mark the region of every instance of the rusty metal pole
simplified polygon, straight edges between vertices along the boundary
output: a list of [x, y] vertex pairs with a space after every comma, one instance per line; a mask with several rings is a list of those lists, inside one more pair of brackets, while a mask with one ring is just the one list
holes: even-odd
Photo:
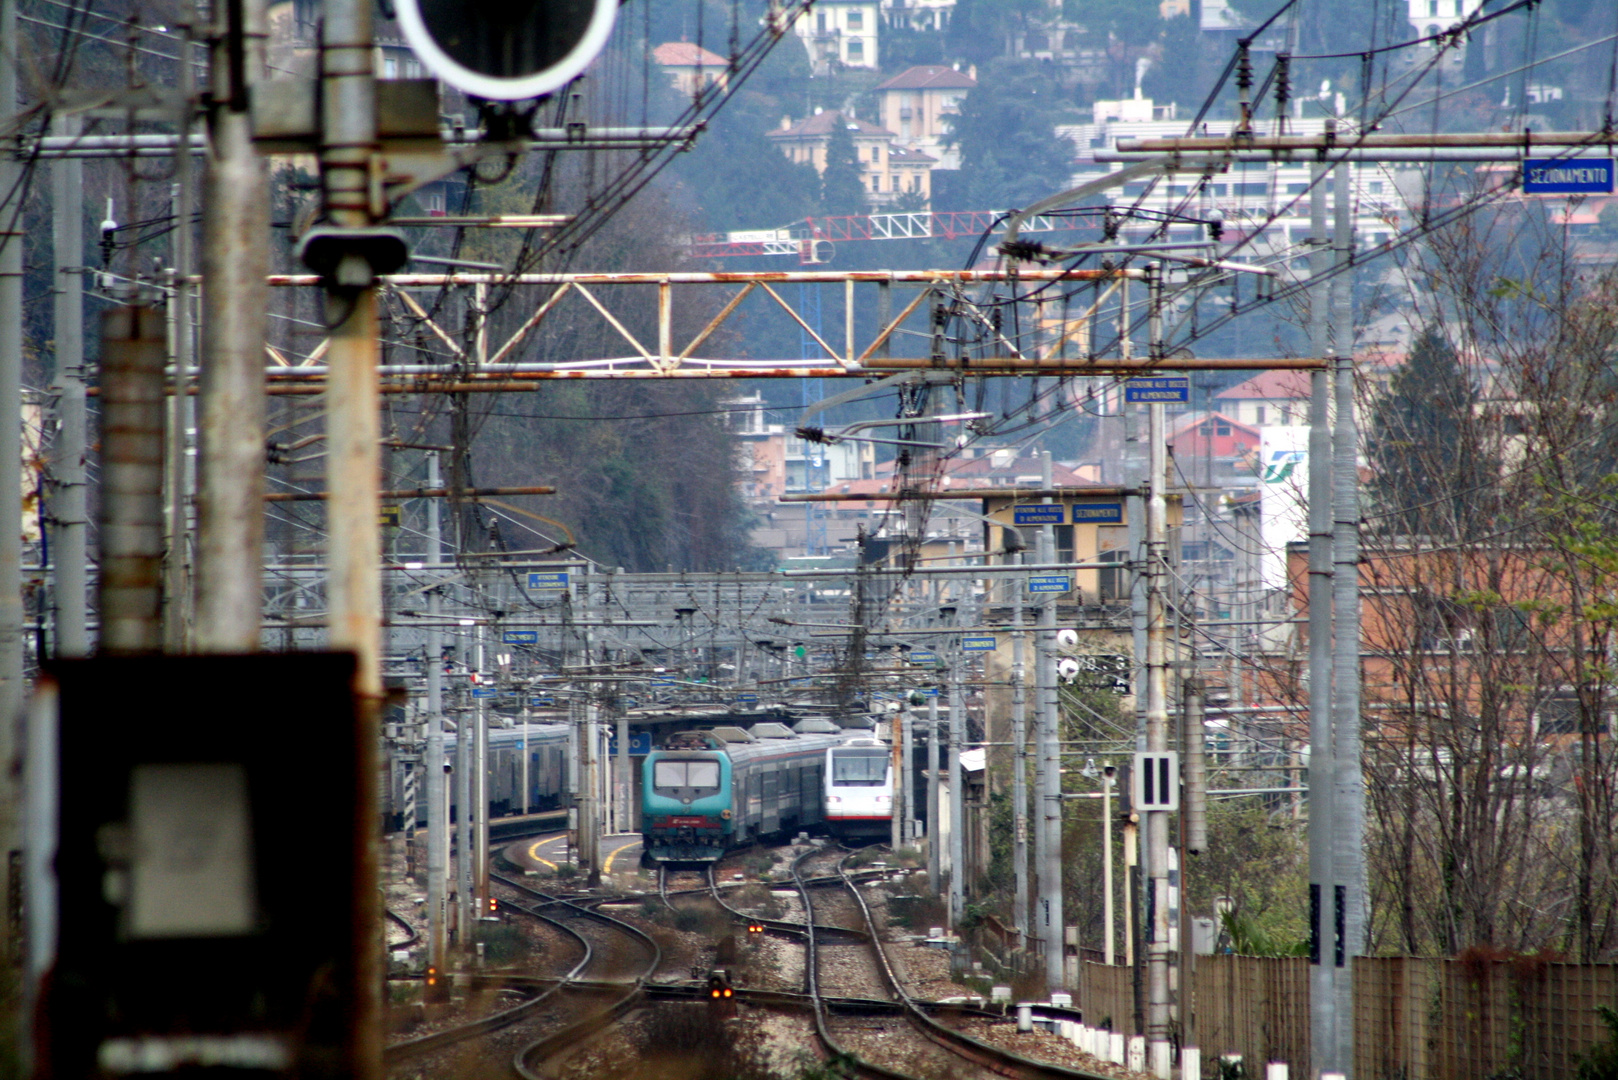
[[[379, 351], [374, 269], [362, 250], [341, 247], [325, 275], [325, 320], [329, 334], [329, 374], [325, 400], [328, 453], [329, 645], [357, 655], [355, 743], [359, 757], [353, 843], [357, 857], [352, 914], [355, 978], [348, 1074], [356, 1080], [380, 1080], [382, 1073], [382, 907], [378, 897], [381, 840], [379, 756], [381, 692], [380, 461], [377, 374]], [[320, 41], [321, 167], [327, 223], [338, 230], [364, 230], [384, 210], [374, 189], [377, 141], [371, 0], [327, 0]]]
[[161, 600], [164, 530], [163, 493], [166, 329], [161, 311], [128, 305], [106, 312], [103, 318], [101, 373], [100, 649], [109, 653], [158, 652], [162, 645]]
[[[201, 652], [248, 652], [260, 647], [264, 524], [265, 414], [264, 344], [268, 332], [270, 198], [267, 166], [252, 146], [247, 91], [262, 74], [264, 31], [262, 0], [217, 4], [209, 71], [213, 97], [203, 189], [202, 302], [201, 360], [198, 395], [197, 546], [194, 645]], [[233, 85], [233, 68], [243, 76], [241, 88]], [[239, 69], [231, 57], [239, 49]]]

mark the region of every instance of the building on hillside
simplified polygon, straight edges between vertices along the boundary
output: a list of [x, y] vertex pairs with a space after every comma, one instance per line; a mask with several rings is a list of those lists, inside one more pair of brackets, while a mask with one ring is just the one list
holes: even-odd
[[699, 90], [714, 88], [723, 91], [728, 85], [729, 70], [726, 59], [696, 44], [683, 41], [663, 43], [653, 50], [653, 58], [662, 68], [676, 90], [686, 97], [694, 97]]
[[957, 0], [881, 0], [881, 8], [884, 25], [891, 28], [902, 27], [917, 31], [941, 32], [948, 30]]
[[837, 124], [846, 125], [855, 149], [863, 186], [871, 203], [881, 205], [894, 202], [906, 196], [919, 196], [924, 203], [931, 200], [931, 171], [937, 160], [924, 152], [893, 145], [893, 131], [841, 113], [821, 111], [796, 123], [784, 118], [782, 127], [766, 135], [794, 163], [812, 165], [818, 173], [824, 173], [832, 135]]
[[1307, 425], [1310, 393], [1310, 377], [1306, 372], [1270, 369], [1213, 396], [1219, 407], [1238, 421], [1260, 428], [1269, 425]]
[[[1407, 18], [1414, 36], [1418, 38], [1428, 38], [1449, 32], [1475, 13], [1483, 4], [1483, 0], [1407, 0]], [[1464, 58], [1464, 42], [1451, 46], [1451, 52]], [[1443, 42], [1435, 42], [1426, 46], [1430, 50]]]
[[[1164, 180], [1128, 182], [1106, 193], [1112, 205], [1183, 217], [1185, 223], [1168, 227], [1172, 239], [1206, 240], [1210, 221], [1219, 221], [1224, 240], [1253, 237], [1248, 249], [1256, 255], [1303, 261], [1309, 252], [1312, 165], [1302, 162], [1241, 162], [1231, 164], [1226, 171], [1204, 178], [1179, 173]], [[1420, 170], [1370, 163], [1350, 166], [1350, 193], [1357, 246], [1363, 251], [1390, 242], [1410, 216], [1409, 206], [1420, 204], [1422, 185]], [[1056, 134], [1074, 142], [1076, 167], [1070, 183], [1075, 187], [1118, 169], [1116, 164], [1096, 160], [1096, 151], [1115, 149], [1119, 138], [1184, 137], [1184, 122], [1164, 119], [1108, 119], [1112, 102], [1100, 102], [1093, 123], [1057, 126]], [[1322, 135], [1326, 118], [1317, 116], [1288, 121], [1288, 135]], [[1135, 241], [1162, 227], [1160, 218], [1123, 223], [1120, 236]], [[1198, 133], [1209, 136], [1230, 135], [1235, 122], [1227, 119], [1204, 121]], [[1126, 103], [1131, 116], [1158, 115], [1151, 98]]]
[[945, 65], [915, 66], [880, 84], [872, 92], [879, 98], [881, 123], [895, 135], [895, 141], [899, 146], [929, 155], [937, 161], [937, 169], [958, 169], [960, 165], [960, 148], [947, 144], [952, 132], [950, 118], [958, 114], [961, 101], [978, 85], [973, 75]]
[[795, 21], [794, 29], [808, 52], [812, 73], [817, 76], [827, 75], [836, 67], [874, 69], [878, 67], [878, 24], [880, 17], [880, 0], [818, 0]]

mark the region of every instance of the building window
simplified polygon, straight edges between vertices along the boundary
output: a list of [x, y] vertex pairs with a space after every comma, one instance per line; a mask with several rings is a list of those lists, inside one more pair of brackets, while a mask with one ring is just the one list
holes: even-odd
[[848, 57], [850, 62], [863, 61], [864, 57], [864, 49], [862, 40], [857, 38], [849, 41], [848, 46]]
[[[847, 28], [853, 30], [863, 29], [863, 12], [858, 9], [847, 11]], [[1432, 1], [1436, 4], [1436, 0]]]
[[1220, 422], [1216, 424], [1215, 429], [1216, 436], [1229, 436], [1231, 433], [1231, 426], [1227, 423]]
[[1266, 420], [1266, 410], [1264, 406], [1257, 406], [1255, 409], [1255, 423], [1259, 425], [1265, 424]]
[[1369, 194], [1382, 194], [1384, 190], [1384, 183], [1381, 181], [1372, 181], [1367, 186]]
[[827, 21], [825, 12], [821, 12], [816, 14], [816, 28], [818, 32], [824, 33], [827, 28]]
[[383, 78], [388, 79], [394, 79], [398, 77], [398, 59], [392, 56], [385, 56], [383, 63]]
[[1439, 14], [1439, 0], [1429, 0], [1428, 9], [1428, 14], [1430, 18], [1436, 18]]

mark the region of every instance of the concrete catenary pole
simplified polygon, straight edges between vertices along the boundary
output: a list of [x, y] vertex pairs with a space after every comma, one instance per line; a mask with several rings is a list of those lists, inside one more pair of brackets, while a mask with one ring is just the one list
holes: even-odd
[[463, 703], [457, 714], [455, 760], [454, 764], [456, 833], [455, 853], [456, 943], [464, 957], [472, 949], [474, 920], [472, 871], [473, 847], [471, 818], [473, 759], [471, 710]]
[[[203, 184], [202, 319], [198, 430], [195, 647], [202, 652], [249, 652], [260, 648], [264, 522], [265, 427], [264, 346], [268, 333], [270, 200], [267, 165], [252, 145], [248, 106], [250, 85], [262, 78], [264, 59], [263, 0], [218, 4], [209, 66], [213, 98]], [[241, 63], [232, 63], [233, 42], [239, 38]], [[242, 74], [242, 87], [233, 86], [233, 68]], [[328, 506], [339, 506], [343, 497], [335, 493]]]
[[[428, 963], [442, 971], [446, 960], [446, 922], [445, 881], [448, 851], [445, 798], [442, 674], [442, 632], [438, 625], [442, 599], [438, 588], [428, 590], [427, 600], [430, 624], [426, 637], [427, 704], [425, 752], [423, 766], [428, 807], [427, 828]], [[441, 548], [441, 531], [438, 500], [427, 498], [427, 573], [440, 574]], [[430, 451], [427, 457], [427, 479], [430, 489], [439, 486], [437, 451]]]
[[935, 893], [942, 881], [942, 855], [941, 846], [944, 835], [940, 827], [940, 809], [939, 786], [940, 752], [938, 701], [936, 695], [927, 699], [927, 782], [928, 880], [929, 886]]
[[100, 614], [100, 649], [110, 653], [157, 652], [161, 647], [161, 585], [163, 554], [163, 484], [166, 336], [160, 311], [127, 305], [104, 312], [102, 327], [101, 389]]
[[[473, 865], [475, 906], [473, 932], [477, 922], [488, 912], [490, 891], [490, 860], [488, 768], [488, 713], [484, 703], [488, 699], [480, 696], [474, 699], [472, 712], [473, 734], [473, 761], [471, 817], [474, 831]], [[479, 679], [479, 690], [489, 690], [486, 659], [485, 627], [480, 624], [476, 630], [476, 669]]]
[[1333, 914], [1341, 927], [1342, 943], [1333, 961], [1337, 969], [1336, 1004], [1337, 1008], [1337, 1069], [1351, 1078], [1353, 1061], [1353, 996], [1353, 959], [1364, 948], [1366, 920], [1366, 870], [1364, 856], [1364, 788], [1361, 771], [1360, 714], [1359, 514], [1352, 304], [1352, 274], [1346, 270], [1355, 245], [1350, 216], [1349, 165], [1335, 166], [1334, 248], [1338, 272], [1332, 283], [1332, 321], [1336, 412], [1333, 445], [1334, 673], [1332, 714], [1335, 782], [1332, 819], [1337, 833], [1334, 844], [1334, 907], [1341, 905], [1341, 914]]
[[901, 710], [901, 747], [900, 751], [901, 769], [896, 778], [897, 790], [902, 800], [903, 816], [902, 840], [905, 846], [914, 847], [918, 842], [914, 764], [915, 756], [915, 715], [906, 704]]
[[[23, 251], [17, 142], [14, 134], [0, 137], [0, 199], [11, 199], [0, 204], [0, 461], [12, 476], [0, 486], [0, 850], [9, 857], [0, 860], [0, 895], [19, 896], [22, 883], [13, 877], [21, 860], [9, 856], [21, 848], [18, 774], [20, 717], [25, 697], [23, 651], [24, 626], [21, 593], [21, 488], [14, 478], [21, 462], [21, 398], [23, 317], [22, 300]], [[17, 107], [17, 13], [15, 0], [0, 0], [0, 119], [9, 120]], [[0, 959], [16, 963], [20, 929], [8, 918], [0, 930]]]
[[[1167, 561], [1167, 532], [1165, 487], [1167, 466], [1165, 405], [1159, 403], [1148, 404], [1148, 462], [1146, 512], [1146, 586], [1147, 598], [1146, 671], [1146, 750], [1155, 752], [1168, 751], [1168, 671], [1166, 609]], [[1162, 810], [1148, 810], [1145, 821], [1148, 905], [1151, 917], [1147, 928], [1147, 1033], [1150, 1067], [1155, 1076], [1167, 1077], [1171, 1059], [1170, 1026], [1172, 1005], [1169, 982], [1169, 814]], [[1161, 268], [1156, 263], [1148, 266], [1150, 343], [1155, 358], [1161, 351]]]
[[[1027, 737], [1025, 632], [1026, 580], [1014, 577], [1006, 583], [1006, 594], [1012, 606], [1012, 663], [1010, 676], [1011, 686], [1013, 761], [1012, 795], [1015, 890], [1013, 918], [1020, 949], [1029, 949], [1030, 911], [1029, 835], [1027, 777]], [[1007, 558], [1014, 566], [1022, 563], [1021, 551], [1009, 554]]]
[[951, 862], [949, 900], [950, 926], [958, 932], [964, 913], [965, 877], [965, 839], [966, 829], [964, 779], [961, 757], [965, 744], [965, 724], [961, 680], [959, 638], [952, 635], [949, 646], [950, 652], [948, 663], [949, 786], [950, 804], [949, 849]]
[[[1058, 990], [1065, 985], [1061, 794], [1058, 695], [1056, 673], [1056, 608], [1060, 594], [1054, 593], [1042, 596], [1036, 635], [1037, 668], [1036, 709], [1040, 766], [1037, 814], [1043, 822], [1038, 872], [1039, 888], [1039, 927], [1045, 943], [1046, 982], [1049, 989]], [[1057, 562], [1054, 527], [1046, 524], [1041, 530], [1042, 561], [1048, 564]], [[1041, 482], [1048, 491], [1053, 485], [1052, 462], [1049, 450], [1041, 453]]]
[[[174, 221], [171, 237], [171, 265], [168, 302], [172, 372], [169, 402], [166, 556], [164, 571], [164, 645], [167, 652], [178, 653], [186, 650], [192, 627], [192, 548], [189, 535], [195, 479], [189, 441], [195, 422], [195, 406], [189, 391], [195, 367], [194, 310], [194, 216], [197, 198], [193, 157], [188, 153], [174, 154], [171, 205]], [[182, 42], [178, 84], [179, 97], [175, 128], [179, 145], [188, 146], [193, 118], [196, 70], [190, 61], [190, 40]]]
[[[382, 1035], [382, 908], [378, 900], [381, 846], [379, 753], [381, 697], [380, 413], [378, 407], [378, 321], [373, 268], [364, 255], [352, 249], [340, 255], [329, 273], [325, 298], [329, 371], [325, 396], [328, 486], [328, 641], [333, 648], [352, 651], [357, 656], [355, 745], [358, 749], [353, 842], [356, 855], [352, 917], [356, 995], [350, 1011], [352, 1038], [350, 1071], [355, 1080], [380, 1080]], [[334, 228], [351, 230], [368, 228], [380, 207], [372, 203], [379, 166], [371, 0], [326, 0], [320, 45], [321, 175], [327, 220]]]
[[[52, 454], [51, 543], [55, 574], [54, 604], [57, 656], [82, 657], [90, 652], [87, 605], [87, 514], [85, 461], [87, 444], [83, 320], [83, 160], [66, 158], [52, 162], [54, 238], [56, 274], [54, 296], [54, 368], [52, 384], [58, 427]], [[77, 116], [58, 116], [53, 123], [58, 136], [75, 137], [83, 127]]]
[[[1311, 374], [1308, 497], [1309, 560], [1308, 567], [1310, 759], [1309, 768], [1309, 892], [1312, 1073], [1337, 1072], [1337, 1020], [1334, 959], [1336, 940], [1333, 894], [1333, 791], [1335, 780], [1332, 722], [1332, 602], [1333, 598], [1332, 437], [1328, 424], [1331, 373], [1317, 370]], [[1323, 283], [1329, 255], [1324, 246], [1326, 210], [1325, 166], [1315, 168], [1311, 197], [1311, 229], [1316, 241], [1311, 257], [1311, 275]], [[1330, 351], [1325, 332], [1328, 288], [1322, 283], [1311, 290], [1310, 316], [1313, 348], [1323, 357]]]

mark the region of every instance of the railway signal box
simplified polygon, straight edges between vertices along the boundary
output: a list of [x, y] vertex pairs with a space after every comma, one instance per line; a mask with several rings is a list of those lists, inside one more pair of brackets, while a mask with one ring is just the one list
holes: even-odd
[[352, 657], [335, 653], [204, 657], [112, 657], [52, 663], [41, 681], [38, 717], [54, 703], [57, 723], [34, 726], [47, 737], [30, 741], [31, 788], [55, 787], [40, 805], [46, 840], [30, 848], [27, 872], [37, 996], [36, 1040], [44, 1073], [57, 1079], [216, 1072], [329, 1079], [354, 1075], [359, 1047], [349, 1019], [364, 966], [355, 936], [356, 789], [360, 788]]

